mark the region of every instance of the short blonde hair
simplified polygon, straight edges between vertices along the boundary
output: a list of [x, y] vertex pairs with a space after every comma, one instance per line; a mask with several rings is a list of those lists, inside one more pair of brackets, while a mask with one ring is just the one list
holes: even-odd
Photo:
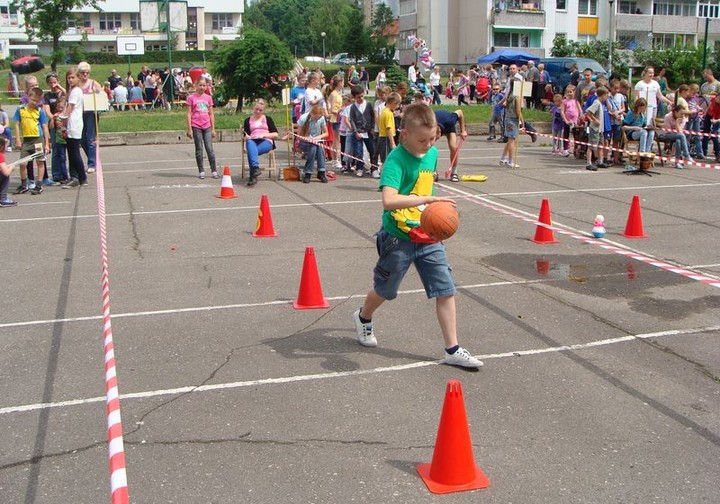
[[425, 103], [414, 103], [407, 106], [404, 110], [401, 125], [402, 129], [410, 130], [417, 127], [436, 128], [437, 125], [434, 111]]
[[77, 64], [78, 73], [79, 72], [83, 72], [85, 71], [90, 72], [91, 68], [90, 64], [84, 61], [83, 61]]

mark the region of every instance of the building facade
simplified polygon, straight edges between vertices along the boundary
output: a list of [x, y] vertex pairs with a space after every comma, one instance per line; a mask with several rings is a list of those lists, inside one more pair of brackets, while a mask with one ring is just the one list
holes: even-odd
[[[145, 50], [165, 50], [167, 46], [167, 34], [160, 31], [149, 31], [142, 24], [140, 0], [106, 0], [99, 2], [100, 11], [86, 6], [75, 11], [74, 16], [68, 19], [68, 28], [61, 38], [61, 44], [83, 43], [87, 51], [96, 52], [115, 52], [117, 36], [134, 35], [144, 37]], [[236, 0], [188, 0], [186, 3], [187, 25], [184, 30], [179, 30], [172, 34], [174, 50], [212, 49], [214, 40], [232, 40], [236, 38], [242, 23], [242, 15], [244, 11], [244, 2]], [[33, 41], [28, 43], [23, 17], [10, 8], [10, 0], [0, 0], [0, 50], [5, 58], [32, 53], [48, 53], [52, 50], [50, 42]]]

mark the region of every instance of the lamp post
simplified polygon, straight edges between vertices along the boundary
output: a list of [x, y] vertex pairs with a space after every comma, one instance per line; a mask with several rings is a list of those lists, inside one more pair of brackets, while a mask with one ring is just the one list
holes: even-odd
[[610, 9], [609, 24], [609, 45], [608, 68], [608, 72], [610, 77], [612, 76], [613, 66], [613, 59], [614, 37], [614, 0], [608, 0]]
[[326, 63], [325, 59], [326, 55], [325, 48], [325, 42], [326, 32], [321, 32], [322, 42], [323, 59], [323, 63]]

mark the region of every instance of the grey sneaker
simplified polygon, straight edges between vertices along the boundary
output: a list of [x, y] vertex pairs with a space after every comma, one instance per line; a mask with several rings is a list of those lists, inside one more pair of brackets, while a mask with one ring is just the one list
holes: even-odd
[[199, 172], [199, 179], [205, 179], [205, 173], [206, 172], [203, 171]]
[[377, 346], [377, 341], [373, 333], [372, 323], [363, 324], [360, 320], [360, 309], [354, 312], [353, 317], [355, 324], [356, 331], [359, 343], [364, 346], [369, 347], [373, 347]]
[[471, 355], [467, 350], [461, 347], [453, 354], [444, 353], [443, 363], [450, 365], [471, 368], [478, 368], [484, 366], [483, 362]]

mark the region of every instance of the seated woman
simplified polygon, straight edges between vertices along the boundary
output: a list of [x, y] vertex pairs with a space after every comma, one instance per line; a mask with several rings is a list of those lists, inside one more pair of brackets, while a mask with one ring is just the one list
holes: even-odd
[[675, 168], [679, 169], [683, 169], [683, 165], [680, 160], [681, 156], [686, 161], [694, 164], [694, 160], [691, 158], [686, 137], [683, 132], [685, 116], [681, 113], [680, 109], [669, 112], [665, 115], [663, 121], [663, 129], [666, 131], [658, 135], [658, 139], [665, 142], [673, 142], [675, 149]]
[[278, 138], [278, 131], [271, 117], [264, 116], [266, 102], [262, 99], [257, 99], [253, 105], [253, 111], [252, 115], [245, 119], [243, 126], [244, 131], [247, 138], [246, 143], [247, 156], [250, 170], [247, 186], [253, 186], [257, 183], [257, 179], [259, 171], [259, 156], [267, 153], [275, 148], [274, 139]]
[[642, 98], [638, 98], [633, 105], [632, 110], [628, 112], [623, 122], [623, 128], [628, 139], [639, 141], [639, 153], [650, 153], [654, 139], [654, 129], [646, 127], [646, 116], [647, 104], [646, 100]]

